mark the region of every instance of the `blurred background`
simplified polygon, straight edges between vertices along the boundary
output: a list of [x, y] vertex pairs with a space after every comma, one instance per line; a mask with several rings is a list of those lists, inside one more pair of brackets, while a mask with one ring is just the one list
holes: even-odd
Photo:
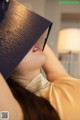
[[80, 78], [80, 0], [16, 0], [26, 6], [33, 11], [46, 18], [53, 22], [53, 26], [50, 34], [49, 37], [48, 43], [52, 50], [53, 50], [57, 57], [65, 68], [73, 77]]

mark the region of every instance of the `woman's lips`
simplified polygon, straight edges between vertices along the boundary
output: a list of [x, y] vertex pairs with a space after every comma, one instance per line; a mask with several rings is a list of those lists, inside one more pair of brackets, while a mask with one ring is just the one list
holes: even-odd
[[40, 51], [42, 51], [41, 48], [40, 49], [38, 45], [34, 45], [33, 50], [33, 52]]

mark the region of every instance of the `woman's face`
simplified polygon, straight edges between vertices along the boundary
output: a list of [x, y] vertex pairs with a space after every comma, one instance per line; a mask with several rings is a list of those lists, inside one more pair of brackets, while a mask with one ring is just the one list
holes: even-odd
[[19, 73], [20, 74], [25, 74], [25, 71], [27, 73], [28, 71], [28, 73], [41, 68], [45, 61], [46, 61], [47, 57], [42, 51], [43, 46], [45, 39], [47, 35], [48, 29], [47, 29], [37, 42], [36, 44], [35, 42], [35, 44], [30, 50], [20, 63], [17, 67], [15, 71]]

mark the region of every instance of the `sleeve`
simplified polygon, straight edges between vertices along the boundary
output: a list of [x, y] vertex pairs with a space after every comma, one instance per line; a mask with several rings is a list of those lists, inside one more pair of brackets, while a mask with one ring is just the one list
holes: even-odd
[[42, 93], [43, 96], [49, 100], [52, 105], [58, 112], [61, 118], [61, 120], [80, 120], [80, 112], [79, 114], [80, 108], [80, 94], [79, 96], [80, 90], [80, 80], [70, 77], [62, 77], [58, 79], [51, 83], [50, 84]]

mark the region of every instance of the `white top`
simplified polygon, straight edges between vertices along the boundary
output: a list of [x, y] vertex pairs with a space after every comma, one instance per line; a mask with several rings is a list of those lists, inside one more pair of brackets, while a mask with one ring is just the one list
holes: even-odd
[[80, 120], [80, 80], [70, 77], [63, 77], [53, 81], [54, 82], [48, 82], [47, 79], [42, 76], [42, 74], [40, 74], [34, 78], [27, 86], [26, 88], [38, 95], [47, 99], [57, 111], [59, 113], [61, 120]]

